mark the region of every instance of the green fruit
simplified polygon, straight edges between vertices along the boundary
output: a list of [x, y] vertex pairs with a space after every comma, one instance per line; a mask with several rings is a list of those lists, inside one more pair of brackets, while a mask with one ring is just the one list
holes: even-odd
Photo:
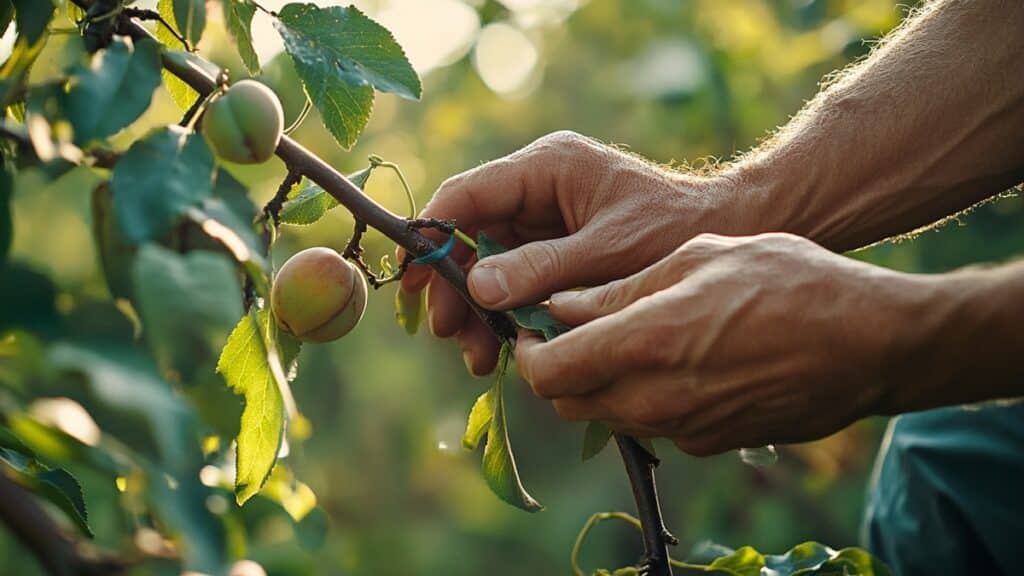
[[210, 103], [202, 118], [202, 132], [219, 157], [232, 162], [246, 164], [261, 163], [273, 156], [284, 130], [284, 117], [280, 101], [270, 88], [254, 80], [242, 80], [233, 85], [221, 96]]
[[347, 334], [357, 325], [365, 310], [367, 297], [367, 288], [365, 279], [360, 271], [336, 252], [327, 248], [317, 247], [301, 251], [286, 261], [275, 277], [271, 294], [271, 307], [279, 326], [305, 342], [318, 343], [333, 341]]

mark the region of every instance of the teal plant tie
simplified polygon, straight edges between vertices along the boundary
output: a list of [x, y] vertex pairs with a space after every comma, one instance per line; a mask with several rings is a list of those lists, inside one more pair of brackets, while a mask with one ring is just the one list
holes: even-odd
[[450, 235], [448, 239], [443, 246], [431, 252], [413, 260], [412, 263], [426, 265], [435, 263], [443, 259], [449, 255], [455, 244], [455, 235]]

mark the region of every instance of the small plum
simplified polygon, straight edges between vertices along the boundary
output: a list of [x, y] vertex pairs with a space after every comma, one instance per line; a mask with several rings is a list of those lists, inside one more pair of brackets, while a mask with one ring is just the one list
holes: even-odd
[[365, 310], [367, 297], [367, 288], [365, 279], [359, 270], [335, 251], [324, 247], [316, 247], [301, 251], [286, 261], [275, 277], [271, 293], [271, 307], [277, 322], [280, 327], [305, 342], [322, 343], [335, 340], [349, 333], [359, 322]]
[[209, 104], [202, 118], [201, 130], [219, 157], [232, 162], [246, 164], [262, 163], [273, 156], [284, 130], [284, 115], [279, 99], [271, 89], [258, 81], [247, 79], [235, 83], [222, 95]]

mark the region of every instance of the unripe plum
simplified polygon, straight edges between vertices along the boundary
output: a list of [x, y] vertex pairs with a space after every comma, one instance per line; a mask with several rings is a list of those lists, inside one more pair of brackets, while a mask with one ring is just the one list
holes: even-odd
[[347, 334], [357, 325], [365, 310], [367, 297], [367, 288], [365, 279], [359, 270], [333, 250], [321, 246], [301, 251], [286, 261], [275, 277], [271, 293], [271, 306], [279, 326], [305, 342], [318, 343], [333, 341]]
[[233, 162], [246, 164], [261, 163], [273, 156], [284, 130], [284, 115], [279, 99], [271, 89], [258, 81], [247, 79], [235, 83], [222, 95], [211, 102], [202, 117], [202, 132], [220, 158]]

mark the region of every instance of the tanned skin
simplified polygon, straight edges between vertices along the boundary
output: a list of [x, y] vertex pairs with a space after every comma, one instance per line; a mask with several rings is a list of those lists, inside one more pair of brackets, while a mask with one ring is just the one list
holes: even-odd
[[[456, 255], [470, 268], [469, 288], [480, 305], [500, 311], [549, 299], [553, 315], [577, 328], [549, 343], [523, 331], [515, 349], [521, 375], [568, 420], [600, 419], [631, 435], [670, 437], [684, 451], [703, 456], [743, 446], [810, 440], [828, 435], [863, 417], [1024, 395], [1024, 262], [934, 275], [905, 274], [858, 262], [836, 254], [926, 226], [1024, 181], [1024, 3], [1010, 0], [938, 0], [923, 6], [863, 61], [838, 76], [767, 143], [708, 176], [673, 173], [568, 131], [552, 134], [515, 153], [449, 179], [439, 189], [422, 216], [455, 219], [468, 233], [483, 230], [514, 250], [476, 263], [465, 249]], [[493, 370], [498, 343], [452, 290], [424, 268], [416, 267], [402, 280], [405, 291], [429, 290], [431, 331], [439, 337], [456, 337], [472, 374]]]

